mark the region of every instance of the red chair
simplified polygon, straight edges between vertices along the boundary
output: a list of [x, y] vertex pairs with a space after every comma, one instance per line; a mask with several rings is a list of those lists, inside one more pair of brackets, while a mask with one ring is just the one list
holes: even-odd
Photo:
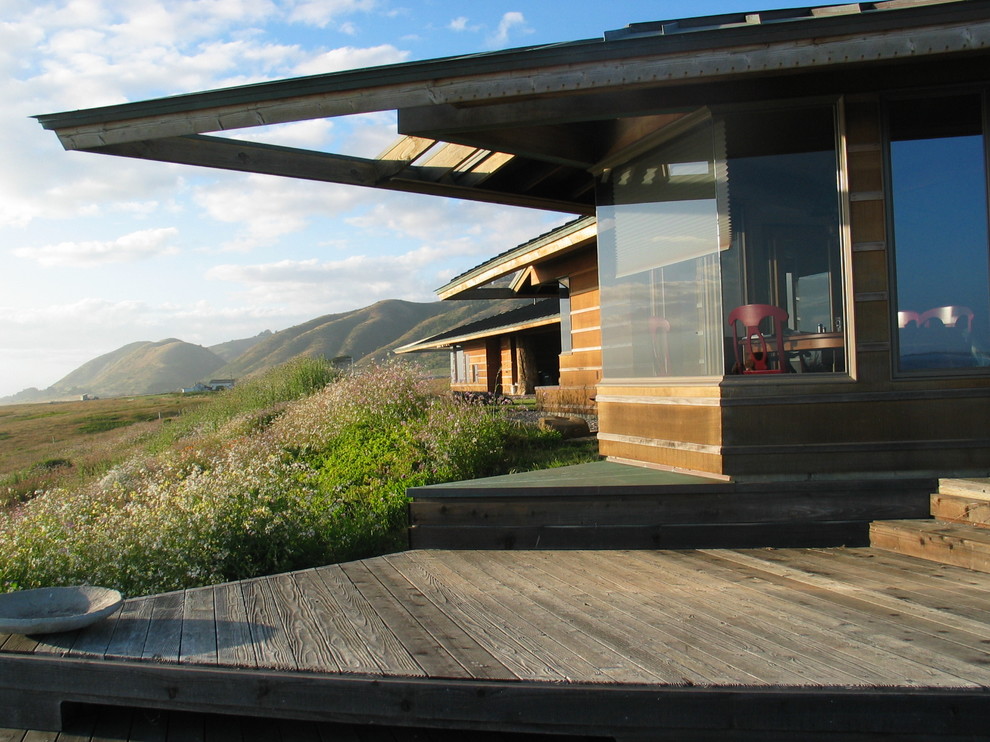
[[[732, 330], [736, 369], [743, 374], [776, 374], [787, 373], [785, 362], [786, 355], [782, 348], [784, 323], [789, 319], [786, 311], [773, 305], [755, 304], [738, 306], [730, 312], [727, 320]], [[766, 318], [772, 319], [772, 333], [769, 340], [760, 330], [760, 326]], [[775, 368], [770, 367], [770, 353], [775, 353]], [[743, 325], [744, 331], [743, 337], [738, 336], [738, 323]], [[744, 359], [740, 359], [740, 346], [744, 351]]]

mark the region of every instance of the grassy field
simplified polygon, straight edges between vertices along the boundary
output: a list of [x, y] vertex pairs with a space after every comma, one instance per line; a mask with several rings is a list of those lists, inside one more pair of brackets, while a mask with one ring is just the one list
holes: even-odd
[[100, 473], [129, 455], [133, 447], [179, 416], [193, 411], [212, 398], [209, 394], [188, 395], [167, 394], [159, 395], [78, 401], [0, 406], [0, 507], [29, 498], [33, 492], [47, 488], [55, 483]]

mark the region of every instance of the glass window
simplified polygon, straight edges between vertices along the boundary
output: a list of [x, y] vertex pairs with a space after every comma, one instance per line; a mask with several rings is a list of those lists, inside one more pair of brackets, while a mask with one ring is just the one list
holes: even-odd
[[571, 307], [569, 292], [569, 279], [562, 279], [559, 283], [559, 305], [561, 354], [568, 354], [572, 352], [572, 330]]
[[889, 104], [891, 190], [897, 327], [897, 363], [899, 371], [925, 371], [990, 366], [990, 345], [987, 338], [987, 321], [990, 316], [990, 274], [988, 262], [987, 192], [981, 96], [971, 95], [899, 101]]
[[[845, 359], [841, 230], [834, 109], [830, 106], [737, 112], [725, 116], [728, 218], [731, 229], [731, 247], [722, 254], [723, 300], [727, 314], [735, 308], [750, 305], [768, 305], [782, 311], [782, 341], [768, 337], [772, 359], [762, 365], [773, 371], [787, 373], [844, 371]], [[748, 361], [746, 349], [727, 334], [726, 373], [746, 371]], [[761, 333], [770, 336], [775, 328], [769, 320], [760, 325]], [[775, 343], [783, 342], [785, 352], [778, 353]]]
[[722, 362], [718, 254], [719, 249], [713, 128], [711, 122], [603, 175], [598, 212], [603, 361], [607, 374], [614, 377], [697, 376], [720, 374]]
[[[737, 341], [726, 320], [738, 308], [761, 304], [782, 319], [778, 337], [766, 337], [761, 371], [782, 373], [844, 370], [845, 355], [840, 214], [834, 110], [830, 105], [804, 108], [734, 112], [717, 117], [602, 176], [598, 211], [604, 371], [607, 377], [712, 376], [756, 370], [748, 361], [744, 330]], [[778, 329], [767, 321], [750, 332], [773, 336]]]

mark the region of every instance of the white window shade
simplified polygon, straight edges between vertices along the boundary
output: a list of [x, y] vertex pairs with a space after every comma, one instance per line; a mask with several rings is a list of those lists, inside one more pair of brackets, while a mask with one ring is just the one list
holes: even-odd
[[616, 250], [616, 277], [620, 278], [653, 269], [686, 261], [717, 252], [719, 248], [718, 231], [718, 212], [716, 201], [712, 199], [626, 204], [619, 208], [605, 207], [614, 223]]

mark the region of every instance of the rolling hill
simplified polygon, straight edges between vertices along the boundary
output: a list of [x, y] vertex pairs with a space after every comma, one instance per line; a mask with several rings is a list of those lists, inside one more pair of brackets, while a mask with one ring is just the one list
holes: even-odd
[[[472, 302], [443, 302], [417, 303], [399, 300], [384, 300], [365, 308], [319, 317], [302, 324], [272, 334], [217, 371], [216, 375], [235, 378], [251, 375], [299, 356], [322, 356], [330, 359], [348, 355], [357, 364], [383, 359], [391, 350], [414, 340], [424, 338], [459, 324], [506, 310], [518, 305], [518, 301]], [[442, 352], [442, 366], [446, 368], [447, 354]]]
[[[357, 365], [385, 358], [395, 348], [453, 327], [520, 306], [518, 300], [415, 303], [401, 300], [385, 300], [364, 308], [320, 317], [275, 333], [267, 331], [251, 338], [230, 341], [207, 348], [171, 338], [156, 342], [142, 341], [129, 344], [89, 361], [46, 389], [28, 389], [0, 400], [0, 404], [8, 404], [62, 400], [86, 394], [103, 397], [151, 394], [174, 391], [211, 378], [244, 378], [299, 356], [334, 358], [349, 355]], [[428, 369], [442, 374], [447, 370], [447, 353], [419, 354]]]
[[50, 388], [63, 396], [86, 393], [105, 396], [142, 395], [177, 390], [211, 374], [224, 364], [223, 358], [204, 347], [171, 338], [155, 342], [135, 342], [89, 361], [57, 382]]

